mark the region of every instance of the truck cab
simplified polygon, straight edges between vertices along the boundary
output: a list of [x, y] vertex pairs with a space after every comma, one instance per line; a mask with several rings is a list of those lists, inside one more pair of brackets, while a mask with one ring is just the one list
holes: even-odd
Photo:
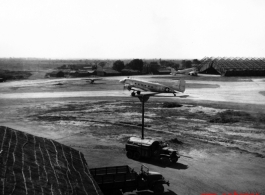
[[141, 166], [141, 171], [139, 175], [140, 179], [138, 180], [141, 181], [139, 184], [138, 190], [143, 190], [148, 189], [152, 190], [155, 194], [161, 194], [164, 192], [164, 188], [163, 184], [167, 184], [169, 187], [169, 181], [166, 181], [164, 177], [160, 173], [152, 171], [149, 171], [149, 168], [144, 165]]
[[149, 171], [149, 168], [144, 165], [141, 166], [141, 170], [139, 173], [127, 165], [123, 165], [121, 166], [103, 167], [88, 169], [93, 178], [97, 183], [101, 190], [105, 195], [119, 195], [123, 193], [135, 191], [150, 190], [154, 192], [154, 194], [161, 195], [164, 191], [164, 184], [167, 184], [169, 187], [169, 181], [165, 180], [161, 173]]

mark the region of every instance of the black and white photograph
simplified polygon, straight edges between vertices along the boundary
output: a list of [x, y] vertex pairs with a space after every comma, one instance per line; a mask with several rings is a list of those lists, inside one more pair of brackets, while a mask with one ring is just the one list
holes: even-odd
[[259, 195], [265, 195], [265, 0], [74, 0], [0, 0], [0, 195]]

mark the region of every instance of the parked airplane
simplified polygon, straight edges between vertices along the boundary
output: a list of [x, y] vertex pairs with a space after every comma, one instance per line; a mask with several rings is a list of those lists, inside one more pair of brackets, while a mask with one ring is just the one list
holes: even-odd
[[128, 89], [130, 91], [132, 90], [131, 96], [139, 95], [142, 93], [140, 92], [149, 92], [147, 93], [143, 93], [146, 95], [152, 95], [160, 93], [173, 93], [175, 97], [176, 95], [176, 93], [185, 91], [185, 80], [179, 80], [171, 86], [167, 86], [159, 83], [157, 83], [130, 78], [129, 77], [121, 80], [119, 82], [124, 84], [124, 90], [125, 88]]
[[173, 68], [171, 68], [171, 73], [169, 73], [173, 76], [176, 76], [176, 74], [187, 74], [193, 76], [198, 76], [198, 72], [197, 68], [191, 68], [179, 70], [177, 71]]
[[83, 80], [90, 81], [90, 84], [93, 84], [95, 80], [102, 80], [102, 78], [96, 77], [93, 78], [93, 77], [89, 78], [81, 79]]

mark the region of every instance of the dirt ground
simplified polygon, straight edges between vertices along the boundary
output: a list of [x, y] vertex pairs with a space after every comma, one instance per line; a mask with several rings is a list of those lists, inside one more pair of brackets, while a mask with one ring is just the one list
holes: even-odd
[[[184, 94], [179, 94], [177, 98], [170, 94], [163, 94], [151, 97], [145, 105], [145, 137], [167, 141], [171, 147], [178, 149], [180, 154], [191, 157], [187, 158], [182, 156], [177, 164], [166, 166], [158, 163], [147, 161], [135, 161], [127, 158], [124, 150], [126, 141], [131, 136], [141, 136], [141, 104], [137, 98], [130, 97], [130, 92], [123, 90], [123, 86], [118, 82], [122, 77], [107, 77], [91, 85], [85, 79], [45, 79], [8, 82], [0, 84], [0, 125], [10, 127], [36, 135], [49, 138], [74, 148], [84, 153], [88, 164], [91, 168], [103, 166], [128, 165], [138, 170], [143, 163], [152, 170], [162, 173], [164, 177], [170, 181], [170, 186], [166, 188], [165, 194], [172, 195], [214, 193], [218, 194], [229, 193], [254, 193], [265, 194], [265, 130], [265, 98], [264, 93], [265, 83], [263, 78], [238, 78], [206, 77], [202, 76], [196, 77], [181, 76], [177, 77], [165, 76], [143, 76], [142, 79], [159, 82], [170, 85], [176, 79], [182, 78], [186, 80], [186, 90]], [[140, 194], [152, 194], [150, 191]]]

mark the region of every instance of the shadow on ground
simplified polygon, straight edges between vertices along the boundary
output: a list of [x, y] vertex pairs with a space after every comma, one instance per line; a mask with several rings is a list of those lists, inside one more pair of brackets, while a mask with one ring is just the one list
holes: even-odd
[[158, 95], [160, 94], [156, 95], [158, 94], [154, 95], [154, 97], [165, 98], [167, 97], [172, 98], [172, 97], [179, 98], [186, 98], [190, 96], [188, 95], [178, 95], [177, 93], [177, 96], [171, 95], [172, 94], [168, 95]]
[[160, 162], [158, 162], [147, 160], [141, 160], [143, 159], [139, 160], [141, 162], [147, 164], [149, 164], [165, 168], [166, 167], [172, 168], [175, 169], [183, 170], [188, 169], [188, 165], [183, 164], [178, 162], [176, 163], [165, 164]]

